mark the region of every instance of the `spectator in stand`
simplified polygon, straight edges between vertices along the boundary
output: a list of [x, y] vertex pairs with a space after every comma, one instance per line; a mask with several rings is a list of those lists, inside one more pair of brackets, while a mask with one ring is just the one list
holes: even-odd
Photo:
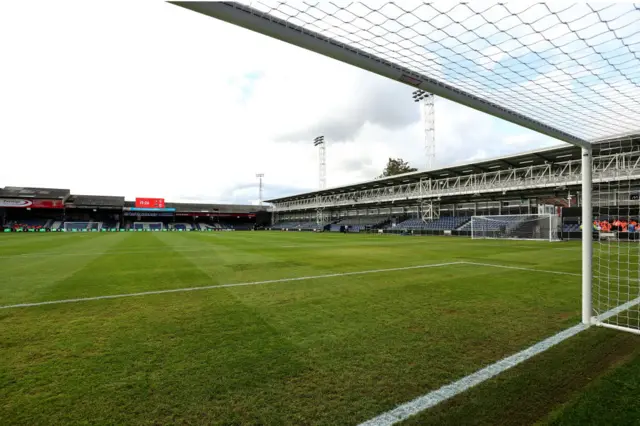
[[633, 233], [635, 232], [636, 228], [636, 222], [632, 220], [632, 221], [629, 222], [628, 227], [628, 232]]
[[612, 228], [612, 225], [607, 221], [601, 221], [600, 224], [601, 230], [604, 232], [610, 232]]
[[612, 224], [613, 226], [613, 230], [615, 230], [620, 231], [622, 223], [619, 219], [615, 219]]

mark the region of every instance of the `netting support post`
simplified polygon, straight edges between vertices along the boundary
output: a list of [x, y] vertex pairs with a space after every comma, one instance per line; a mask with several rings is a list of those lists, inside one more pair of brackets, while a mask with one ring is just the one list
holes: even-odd
[[593, 249], [592, 244], [593, 233], [592, 196], [592, 148], [582, 148], [582, 186], [581, 190], [582, 194], [582, 284], [582, 324], [591, 324], [592, 310], [592, 253]]

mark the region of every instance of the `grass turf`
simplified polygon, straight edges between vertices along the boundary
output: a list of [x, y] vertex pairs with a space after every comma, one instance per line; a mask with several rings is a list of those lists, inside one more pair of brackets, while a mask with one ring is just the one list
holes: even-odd
[[[572, 325], [579, 321], [580, 277], [466, 264], [187, 292], [0, 310], [0, 423], [5, 424], [355, 424], [470, 373]], [[212, 233], [9, 234], [0, 236], [0, 305], [309, 276], [461, 261], [500, 264], [524, 268], [580, 273], [580, 245], [530, 242], [484, 241], [451, 238], [293, 233]], [[540, 419], [551, 414], [560, 422], [566, 409], [580, 410], [580, 405], [569, 405], [573, 392], [562, 392], [525, 420]], [[449, 411], [452, 419], [475, 419], [473, 407]], [[617, 334], [594, 334], [583, 339], [616, 339]], [[607, 357], [594, 355], [594, 362], [608, 371]], [[514, 392], [528, 387], [515, 377]], [[551, 358], [562, 366], [565, 352]], [[498, 406], [502, 401], [495, 397], [486, 404]], [[533, 375], [546, 370], [531, 366]]]

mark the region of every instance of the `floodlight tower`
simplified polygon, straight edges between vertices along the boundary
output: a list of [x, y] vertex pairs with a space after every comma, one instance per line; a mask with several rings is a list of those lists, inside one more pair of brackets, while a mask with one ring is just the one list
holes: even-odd
[[263, 181], [264, 173], [259, 173], [255, 175], [259, 180], [259, 205], [262, 206], [263, 204]]
[[425, 134], [426, 170], [431, 170], [435, 165], [436, 146], [435, 143], [435, 104], [434, 106], [435, 95], [421, 90], [415, 90], [412, 95], [415, 102], [420, 102], [422, 105], [422, 112]]
[[314, 139], [314, 146], [317, 146], [319, 149], [319, 189], [324, 189], [326, 186], [326, 148], [325, 143], [324, 136], [319, 136]]

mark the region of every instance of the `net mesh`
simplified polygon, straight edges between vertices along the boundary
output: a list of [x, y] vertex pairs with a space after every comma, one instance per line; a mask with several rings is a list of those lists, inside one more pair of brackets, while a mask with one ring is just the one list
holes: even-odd
[[397, 3], [369, 2], [365, 3], [251, 1], [245, 4], [258, 11], [329, 38], [420, 74], [442, 81], [459, 89], [585, 140], [596, 140], [637, 131], [640, 127], [640, 6], [635, 4], [549, 4], [522, 2], [502, 4]]
[[472, 238], [504, 239], [517, 239], [553, 241], [558, 239], [558, 221], [556, 216], [545, 214], [543, 215], [508, 215], [486, 216], [473, 216], [471, 222], [471, 234]]
[[592, 298], [595, 315], [600, 317], [601, 322], [633, 330], [640, 330], [640, 236], [638, 224], [640, 212], [640, 182], [638, 178], [638, 168], [640, 164], [640, 139], [633, 139], [608, 142], [594, 148], [594, 157], [601, 157], [594, 169], [594, 174], [592, 194], [593, 214], [593, 224], [582, 224], [583, 229], [591, 229], [594, 233]]
[[66, 231], [82, 231], [91, 229], [91, 223], [87, 221], [81, 222], [72, 222], [66, 221], [68, 222], [64, 222], [63, 229]]
[[[402, 72], [407, 70], [444, 89], [449, 98], [484, 110], [479, 104], [484, 101], [497, 108], [483, 108], [487, 112], [521, 124], [526, 120], [510, 119], [511, 111], [538, 122], [529, 127], [578, 145], [587, 146], [583, 141], [596, 142], [594, 157], [612, 156], [612, 161], [594, 162], [593, 199], [595, 230], [593, 261], [593, 309], [603, 323], [640, 331], [640, 311], [637, 303], [640, 297], [640, 247], [637, 228], [630, 232], [629, 223], [640, 221], [640, 174], [637, 136], [640, 132], [640, 5], [631, 3], [587, 4], [512, 2], [504, 4], [470, 3], [366, 2], [287, 2], [263, 0], [237, 3], [215, 3], [209, 6], [180, 5], [327, 54], [322, 46], [330, 45], [342, 49], [339, 59], [358, 66], [367, 59]], [[484, 226], [485, 239], [491, 232], [501, 238], [516, 233], [517, 228], [493, 229], [494, 223], [486, 219], [476, 219], [476, 237]], [[327, 43], [296, 43], [305, 37]], [[546, 126], [562, 131], [546, 133]], [[594, 224], [581, 224], [588, 232]], [[606, 228], [618, 222], [614, 229], [602, 229], [603, 221]], [[415, 86], [422, 82], [401, 80]], [[624, 151], [629, 159], [615, 154]], [[579, 186], [572, 186], [571, 191], [579, 191]]]

